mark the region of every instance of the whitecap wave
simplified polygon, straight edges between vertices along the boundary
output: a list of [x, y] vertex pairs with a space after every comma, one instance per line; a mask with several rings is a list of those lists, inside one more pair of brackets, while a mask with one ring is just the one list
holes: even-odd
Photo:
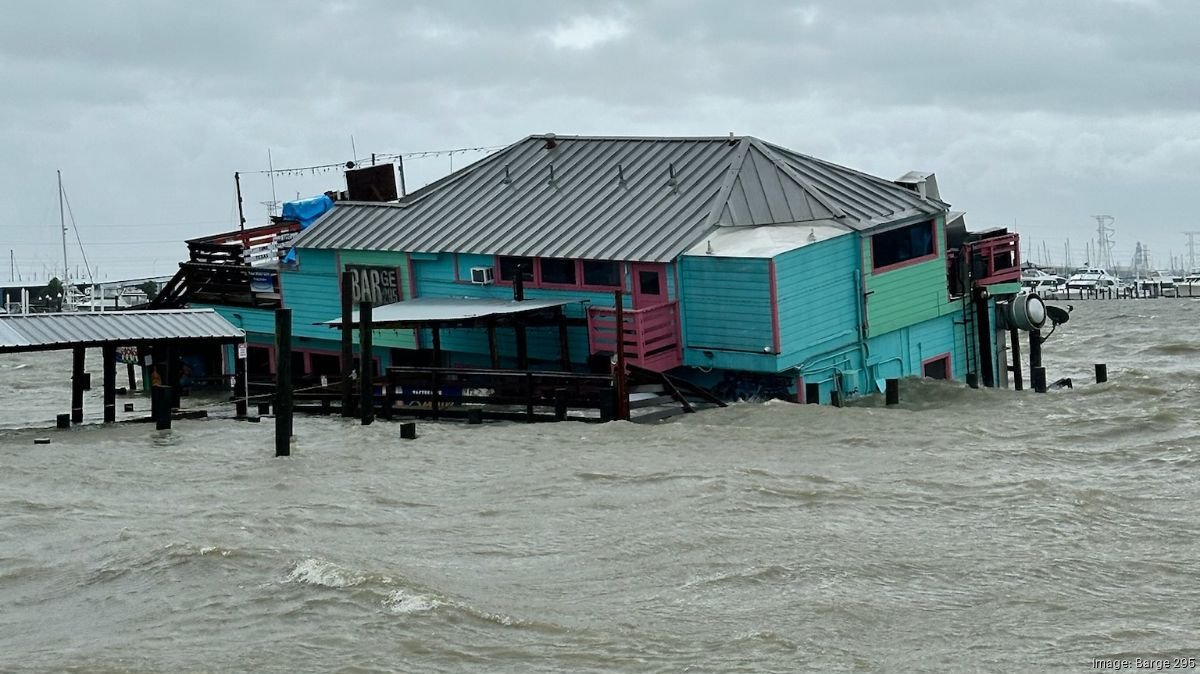
[[331, 562], [313, 558], [308, 558], [294, 565], [285, 581], [335, 588], [351, 587], [361, 584], [365, 580], [364, 576], [360, 575]]
[[437, 598], [412, 592], [403, 588], [392, 592], [384, 599], [383, 604], [388, 611], [394, 614], [411, 614], [432, 611], [445, 603]]

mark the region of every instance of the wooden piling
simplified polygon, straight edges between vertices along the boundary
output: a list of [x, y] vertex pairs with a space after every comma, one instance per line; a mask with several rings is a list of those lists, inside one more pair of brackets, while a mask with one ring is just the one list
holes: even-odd
[[[1042, 367], [1042, 339], [1040, 330], [1034, 330], [1029, 332], [1029, 357], [1030, 377], [1031, 385], [1035, 380], [1034, 369]], [[1044, 378], [1043, 380], [1043, 389], [1044, 387]]]
[[1035, 392], [1040, 393], [1045, 393], [1047, 389], [1046, 372], [1044, 367], [1039, 366], [1033, 368], [1032, 377], [1032, 381]]
[[895, 405], [899, 404], [899, 380], [894, 378], [887, 378], [885, 384], [885, 393], [886, 405]]
[[66, 429], [70, 428], [71, 424], [71, 414], [58, 414], [56, 417], [56, 424], [57, 428], [62, 429]]
[[835, 389], [831, 392], [830, 397], [831, 405], [838, 408], [842, 408], [843, 404], [840, 392]]
[[102, 348], [103, 376], [103, 423], [113, 423], [116, 419], [116, 405], [115, 401], [116, 387], [115, 383], [116, 375], [116, 346], [107, 345]]
[[1095, 380], [1097, 384], [1106, 383], [1108, 379], [1107, 370], [1107, 365], [1102, 363], [1098, 363], [1094, 365], [1095, 369]]
[[157, 430], [170, 430], [172, 421], [171, 412], [171, 389], [163, 385], [154, 385], [151, 390], [152, 417], [155, 421]]
[[1012, 363], [1011, 370], [1013, 377], [1014, 389], [1017, 391], [1023, 391], [1023, 373], [1021, 359], [1021, 349], [1019, 336], [1019, 332], [1017, 328], [1009, 328], [1009, 341], [1011, 345], [1012, 353]]
[[70, 417], [72, 422], [78, 424], [83, 422], [83, 400], [85, 372], [84, 371], [86, 350], [82, 347], [74, 347], [73, 352], [72, 381], [72, 394], [71, 413]]
[[966, 382], [969, 388], [975, 389], [979, 389], [979, 382], [978, 375], [972, 372], [966, 374]]
[[234, 346], [234, 390], [233, 397], [241, 400], [244, 405], [248, 405], [247, 394], [248, 396], [246, 357], [248, 349], [248, 345], [243, 342]]
[[820, 387], [819, 383], [805, 383], [805, 404], [820, 404]]
[[341, 277], [341, 367], [342, 371], [341, 394], [342, 416], [347, 417], [354, 417], [353, 400], [354, 395], [353, 384], [353, 361], [354, 357], [353, 348], [353, 272], [344, 270]]
[[416, 422], [403, 422], [400, 426], [400, 435], [402, 439], [416, 439], [417, 435], [416, 430]]
[[364, 300], [360, 302], [359, 307], [360, 355], [359, 359], [360, 365], [360, 387], [359, 404], [362, 425], [370, 425], [374, 420], [373, 380], [374, 370], [372, 338], [373, 306], [372, 302]]
[[533, 377], [532, 372], [527, 371], [524, 379], [525, 383], [526, 411], [526, 421], [532, 423], [534, 420], [534, 409], [535, 393], [533, 383]]
[[566, 420], [568, 407], [566, 402], [567, 392], [565, 388], [556, 388], [554, 392], [555, 405], [554, 412], [556, 421], [562, 421]]
[[293, 433], [293, 387], [291, 361], [292, 323], [292, 310], [288, 308], [275, 309], [276, 369], [275, 416], [275, 457], [291, 456], [291, 440]]

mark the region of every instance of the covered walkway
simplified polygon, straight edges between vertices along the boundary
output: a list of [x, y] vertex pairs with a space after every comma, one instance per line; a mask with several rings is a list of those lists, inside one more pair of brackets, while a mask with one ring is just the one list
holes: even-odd
[[73, 353], [71, 423], [83, 423], [83, 392], [90, 387], [90, 375], [84, 371], [86, 348], [101, 348], [103, 353], [103, 402], [105, 423], [115, 421], [115, 378], [118, 349], [129, 346], [136, 349], [138, 363], [146, 367], [162, 363], [162, 384], [173, 388], [172, 401], [178, 401], [180, 372], [175, 366], [179, 355], [199, 346], [240, 343], [246, 335], [211, 309], [194, 310], [133, 311], [94, 313], [62, 313], [19, 315], [0, 315], [0, 353], [11, 353], [71, 349]]

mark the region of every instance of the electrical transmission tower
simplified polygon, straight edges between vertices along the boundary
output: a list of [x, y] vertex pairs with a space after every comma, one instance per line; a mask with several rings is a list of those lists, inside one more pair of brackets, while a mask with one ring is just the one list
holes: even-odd
[[1200, 235], [1200, 231], [1188, 231], [1183, 233], [1187, 236], [1188, 242], [1188, 271], [1189, 273], [1196, 268], [1195, 241], [1195, 236]]
[[1110, 270], [1114, 268], [1114, 264], [1112, 253], [1115, 246], [1115, 242], [1113, 238], [1115, 231], [1111, 226], [1115, 219], [1112, 215], [1095, 215], [1094, 218], [1098, 222], [1097, 233], [1097, 263]]

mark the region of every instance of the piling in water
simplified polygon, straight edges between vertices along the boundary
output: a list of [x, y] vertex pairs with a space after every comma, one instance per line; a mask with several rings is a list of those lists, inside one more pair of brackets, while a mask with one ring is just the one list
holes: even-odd
[[1047, 389], [1046, 373], [1045, 368], [1040, 366], [1033, 368], [1032, 381], [1035, 392], [1040, 393], [1045, 393]]
[[1108, 378], [1107, 371], [1107, 364], [1099, 363], [1095, 365], [1095, 380], [1098, 384], [1107, 382]]
[[359, 309], [360, 325], [359, 324], [360, 337], [359, 380], [361, 385], [359, 399], [362, 425], [370, 425], [374, 420], [373, 380], [374, 370], [372, 343], [373, 306], [371, 301], [360, 301]]
[[61, 429], [65, 429], [70, 428], [71, 424], [71, 418], [70, 414], [58, 414], [56, 418], [56, 422], [57, 428]]
[[292, 322], [291, 309], [281, 308], [275, 310], [276, 354], [277, 358], [276, 367], [277, 378], [275, 396], [275, 453], [277, 457], [290, 456], [293, 421], [292, 417], [293, 407], [291, 362]]
[[169, 387], [161, 385], [152, 386], [151, 394], [152, 410], [152, 416], [156, 423], [156, 429], [161, 430], [166, 430], [171, 428], [172, 419], [171, 416], [171, 402], [172, 392]]
[[71, 421], [78, 424], [83, 422], [83, 394], [85, 390], [85, 349], [77, 346], [73, 351], [72, 388]]
[[416, 422], [402, 422], [400, 429], [400, 435], [402, 439], [416, 439], [417, 436], [416, 431]]

